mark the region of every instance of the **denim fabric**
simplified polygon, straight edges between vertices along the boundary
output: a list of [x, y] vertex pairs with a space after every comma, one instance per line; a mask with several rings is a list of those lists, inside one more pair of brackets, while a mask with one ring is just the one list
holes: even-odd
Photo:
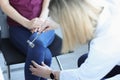
[[26, 55], [25, 70], [25, 80], [45, 80], [47, 79], [36, 77], [38, 76], [33, 76], [30, 71], [29, 68], [29, 67], [31, 64], [31, 60], [33, 60], [40, 64], [42, 63], [40, 62], [44, 61], [45, 64], [49, 66], [51, 65], [52, 55], [50, 51], [47, 47], [51, 44], [54, 39], [54, 30], [48, 31], [40, 34], [38, 38], [36, 38], [38, 39], [34, 41], [35, 47], [33, 48], [30, 47], [27, 42], [28, 38], [31, 42], [37, 35], [37, 33], [33, 33], [33, 34], [28, 30], [25, 28], [21, 26], [22, 27], [14, 26], [9, 28], [10, 35], [10, 39], [13, 44], [21, 51]]

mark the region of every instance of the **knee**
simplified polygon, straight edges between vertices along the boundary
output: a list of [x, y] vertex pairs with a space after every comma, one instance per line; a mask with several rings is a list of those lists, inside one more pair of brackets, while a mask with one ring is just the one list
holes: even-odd
[[[29, 39], [34, 44], [35, 47], [47, 47], [44, 44], [41, 40], [40, 38], [36, 38], [36, 35], [33, 35]], [[35, 33], [34, 33], [35, 34]], [[36, 39], [35, 38], [36, 38]], [[34, 41], [33, 41], [34, 40]]]
[[47, 48], [45, 52], [45, 61], [44, 59], [45, 65], [46, 63], [49, 67], [50, 66], [52, 59], [52, 55], [49, 49]]

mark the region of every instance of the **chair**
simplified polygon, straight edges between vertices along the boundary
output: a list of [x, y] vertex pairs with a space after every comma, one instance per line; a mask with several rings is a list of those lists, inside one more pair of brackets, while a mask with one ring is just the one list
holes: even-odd
[[[15, 45], [12, 45], [9, 39], [9, 35], [6, 21], [6, 16], [0, 9], [0, 19], [1, 17], [0, 22], [0, 49], [2, 53], [5, 60], [5, 63], [7, 67], [8, 78], [9, 80], [11, 79], [10, 70], [11, 72], [10, 67], [10, 66], [15, 64], [24, 63], [25, 61], [26, 56], [15, 47], [13, 46]], [[56, 60], [61, 71], [63, 69], [61, 64], [60, 63], [60, 62], [57, 56], [62, 54], [59, 52], [61, 51], [62, 43], [62, 39], [56, 34], [55, 33], [55, 38], [53, 42], [49, 47], [50, 51], [52, 52], [52, 56], [55, 57]], [[6, 35], [7, 33], [7, 37]]]
[[[2, 53], [5, 60], [5, 62], [7, 66], [8, 75], [8, 79], [10, 80], [11, 76], [10, 73], [10, 65], [22, 63], [26, 62], [25, 61], [26, 56], [15, 47], [13, 46], [15, 45], [12, 45], [9, 39], [10, 38], [1, 38], [1, 36], [0, 37], [0, 49]], [[62, 69], [62, 67], [58, 58], [56, 57], [62, 53], [60, 53], [61, 49], [62, 40], [56, 33], [55, 38], [53, 42], [49, 47], [49, 48], [52, 53], [53, 57], [55, 57], [56, 60], [61, 71]], [[1, 30], [0, 29], [0, 33], [1, 35]]]

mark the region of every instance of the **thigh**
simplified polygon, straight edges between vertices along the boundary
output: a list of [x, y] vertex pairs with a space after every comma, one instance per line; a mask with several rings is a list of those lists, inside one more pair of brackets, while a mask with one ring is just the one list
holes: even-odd
[[48, 47], [50, 45], [54, 39], [55, 35], [55, 31], [53, 30], [49, 30], [51, 31], [47, 31], [41, 34], [40, 36], [40, 40], [43, 42], [44, 46], [44, 47]]
[[[54, 39], [55, 35], [55, 31], [53, 30], [49, 30], [51, 31], [47, 31], [39, 34], [37, 32], [32, 34], [29, 39], [31, 41], [33, 41], [35, 38], [37, 39], [33, 42], [35, 45], [40, 45], [46, 47], [47, 47], [51, 44]], [[36, 38], [36, 37], [37, 35], [39, 37]]]
[[17, 27], [19, 26], [13, 26], [9, 28], [10, 39], [13, 44], [21, 51], [26, 54], [27, 53], [27, 49], [29, 48], [27, 48], [28, 46], [27, 42], [26, 42], [29, 38], [32, 33], [27, 29], [21, 26]]

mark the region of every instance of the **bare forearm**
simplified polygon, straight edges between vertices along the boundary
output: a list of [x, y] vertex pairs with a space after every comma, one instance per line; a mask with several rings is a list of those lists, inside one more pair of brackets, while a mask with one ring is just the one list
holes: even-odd
[[11, 18], [20, 24], [29, 29], [28, 24], [29, 20], [18, 13], [9, 3], [9, 2], [4, 1], [0, 0], [2, 1], [1, 8], [4, 13]]
[[43, 1], [42, 10], [40, 16], [40, 18], [46, 19], [48, 17], [49, 11], [48, 7], [49, 5], [50, 0], [45, 0]]

